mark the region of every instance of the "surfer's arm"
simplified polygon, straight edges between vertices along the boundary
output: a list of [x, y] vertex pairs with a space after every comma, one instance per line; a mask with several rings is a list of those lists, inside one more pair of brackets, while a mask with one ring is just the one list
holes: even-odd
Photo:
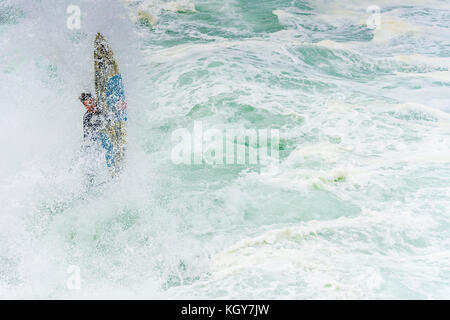
[[87, 138], [89, 136], [90, 132], [90, 118], [91, 118], [89, 113], [87, 112], [86, 112], [83, 117], [83, 128], [84, 138]]

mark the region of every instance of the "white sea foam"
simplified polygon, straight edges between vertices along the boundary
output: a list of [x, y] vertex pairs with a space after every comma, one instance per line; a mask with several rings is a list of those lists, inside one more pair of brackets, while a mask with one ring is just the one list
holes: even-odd
[[[0, 297], [5, 298], [317, 298], [444, 298], [450, 296], [448, 212], [450, 193], [450, 117], [448, 111], [448, 59], [445, 15], [449, 5], [444, 1], [380, 2], [384, 24], [375, 34], [364, 27], [370, 2], [319, 1], [309, 4], [252, 2], [142, 1], [79, 1], [83, 14], [79, 31], [65, 29], [66, 6], [49, 1], [8, 1], [15, 16], [0, 26], [0, 74], [2, 115], [0, 119], [2, 154], [0, 158]], [[129, 135], [126, 165], [119, 180], [87, 192], [83, 173], [84, 164], [80, 155], [83, 110], [77, 98], [81, 91], [93, 90], [92, 41], [99, 30], [104, 33], [114, 49], [124, 78], [129, 108]], [[177, 128], [191, 128], [194, 121], [202, 121], [206, 127], [218, 129], [277, 129], [281, 131], [279, 165], [266, 167], [212, 166], [175, 166], [170, 160], [170, 134]], [[74, 292], [66, 287], [68, 266], [80, 266], [83, 289]], [[142, 17], [150, 23], [135, 23]]]

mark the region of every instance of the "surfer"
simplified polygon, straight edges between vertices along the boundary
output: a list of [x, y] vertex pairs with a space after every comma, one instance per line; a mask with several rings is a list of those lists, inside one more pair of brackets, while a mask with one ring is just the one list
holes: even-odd
[[109, 168], [111, 166], [112, 152], [112, 145], [107, 138], [104, 132], [107, 122], [103, 114], [97, 104], [96, 100], [91, 93], [82, 93], [79, 98], [86, 110], [86, 112], [83, 117], [83, 122], [84, 142], [82, 150], [87, 159], [86, 168], [86, 175], [88, 179], [89, 186], [92, 186], [95, 177], [96, 169], [96, 165], [101, 158], [105, 157]]
[[101, 132], [104, 127], [104, 119], [102, 114], [97, 106], [97, 103], [90, 93], [82, 93], [79, 98], [83, 104], [86, 110], [86, 112], [83, 117], [83, 127], [85, 143], [90, 144], [96, 143], [100, 140], [101, 136], [100, 137]]
[[83, 120], [84, 134], [84, 143], [83, 152], [90, 160], [89, 165], [95, 162], [99, 159], [98, 155], [103, 154], [112, 177], [115, 178], [122, 169], [126, 146], [126, 135], [127, 107], [122, 76], [119, 71], [119, 67], [109, 44], [102, 35], [98, 32], [94, 44], [94, 67], [96, 99], [89, 93], [82, 93], [79, 98], [86, 110]]

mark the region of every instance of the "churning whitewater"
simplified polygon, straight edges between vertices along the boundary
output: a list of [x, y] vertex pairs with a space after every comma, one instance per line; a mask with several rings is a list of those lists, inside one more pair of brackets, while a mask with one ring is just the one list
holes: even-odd
[[[220, 299], [442, 299], [450, 297], [450, 6], [447, 0], [414, 1], [270, 0], [82, 0], [58, 1], [0, 0], [0, 131], [0, 298], [46, 299], [77, 298]], [[85, 166], [90, 160], [83, 152], [83, 107], [78, 100], [80, 92], [95, 92], [93, 57], [95, 35], [100, 32], [108, 39], [120, 67], [128, 103], [127, 155], [119, 178], [91, 189], [85, 185]], [[202, 124], [203, 132], [254, 131], [278, 132], [276, 160], [244, 164], [173, 161], [174, 132], [191, 132], [192, 156], [195, 161], [195, 124]], [[246, 141], [230, 140], [236, 147], [248, 145], [248, 157], [261, 146]], [[98, 169], [99, 181], [106, 171]]]

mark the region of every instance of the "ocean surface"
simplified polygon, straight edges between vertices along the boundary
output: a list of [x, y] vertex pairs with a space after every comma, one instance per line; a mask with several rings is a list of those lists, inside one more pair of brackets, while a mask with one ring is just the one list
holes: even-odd
[[[237, 0], [151, 1], [121, 0], [0, 0], [0, 205], [0, 298], [62, 299], [67, 298], [234, 299], [449, 299], [450, 291], [450, 1]], [[77, 98], [86, 89], [94, 92], [93, 43], [97, 32], [102, 32], [114, 49], [125, 83], [128, 105], [128, 144], [126, 164], [118, 180], [87, 189], [83, 172], [86, 161], [80, 149], [83, 138], [82, 118], [84, 110]], [[279, 163], [253, 165], [175, 164], [172, 160], [173, 132], [181, 127], [191, 132], [195, 122], [216, 130], [279, 129]], [[69, 4], [80, 8], [79, 29], [73, 21]]]

